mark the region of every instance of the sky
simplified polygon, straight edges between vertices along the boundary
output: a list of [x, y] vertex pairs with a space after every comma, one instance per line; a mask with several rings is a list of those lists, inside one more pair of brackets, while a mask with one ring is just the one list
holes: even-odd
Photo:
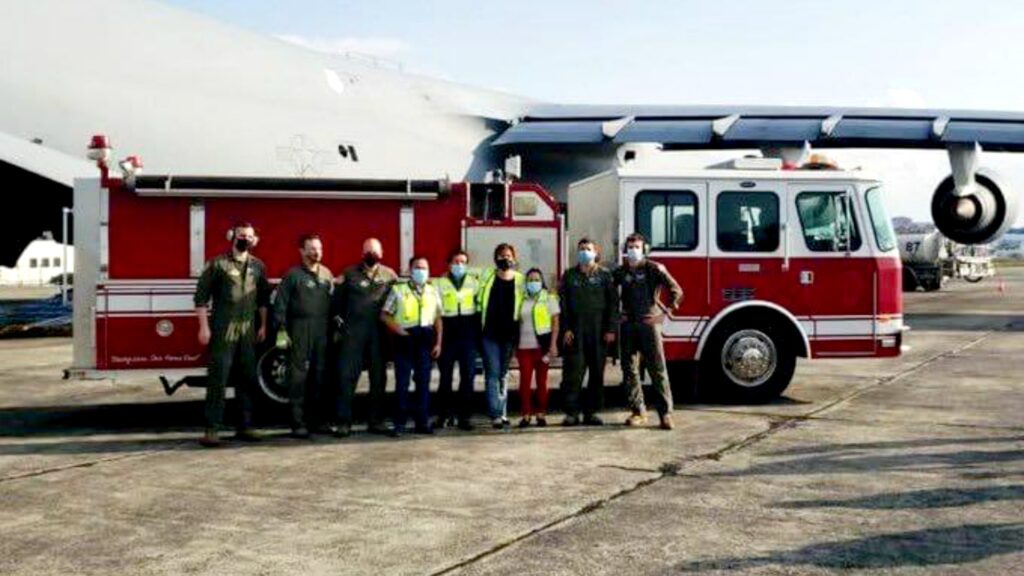
[[[251, 30], [281, 37], [319, 50], [361, 53], [378, 57], [412, 72], [555, 102], [623, 104], [739, 104], [873, 106], [1024, 110], [1024, 53], [1019, 38], [1024, 26], [1024, 2], [1005, 0], [832, 0], [720, 1], [670, 0], [484, 0], [290, 0], [165, 0], [171, 4]], [[844, 165], [864, 166], [887, 180], [892, 213], [926, 221], [931, 190], [949, 171], [943, 152], [848, 151], [831, 153]], [[1018, 191], [1024, 180], [1024, 156], [986, 153], [982, 162], [1002, 172]]]

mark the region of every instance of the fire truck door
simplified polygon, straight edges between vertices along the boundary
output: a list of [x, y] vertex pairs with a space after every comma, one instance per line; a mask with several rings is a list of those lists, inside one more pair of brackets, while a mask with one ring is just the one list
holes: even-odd
[[857, 202], [852, 187], [844, 184], [794, 183], [789, 185], [790, 206], [790, 270], [797, 283], [795, 291], [799, 296], [792, 311], [799, 317], [809, 317], [813, 322], [813, 329], [809, 335], [815, 339], [832, 341], [835, 346], [841, 341], [842, 351], [853, 353], [860, 351], [862, 341], [865, 352], [872, 347], [874, 262], [863, 239], [862, 223], [857, 217]]
[[785, 210], [787, 193], [783, 183], [770, 181], [712, 181], [709, 202], [710, 217], [709, 304], [713, 313], [735, 303], [750, 300], [767, 300], [789, 309], [793, 304], [794, 287], [787, 281], [785, 229], [787, 214]]
[[664, 327], [667, 354], [672, 358], [674, 348], [691, 343], [694, 347], [701, 326], [706, 325], [708, 314], [708, 288], [707, 183], [702, 181], [656, 180], [627, 180], [622, 182], [618, 245], [624, 249], [625, 237], [633, 231], [640, 232], [649, 240], [649, 259], [665, 266], [684, 290], [684, 299], [680, 307], [672, 311]]

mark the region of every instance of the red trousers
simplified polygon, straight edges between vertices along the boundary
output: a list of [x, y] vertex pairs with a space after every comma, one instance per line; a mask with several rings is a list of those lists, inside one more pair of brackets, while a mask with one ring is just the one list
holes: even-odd
[[[521, 412], [524, 417], [536, 414], [546, 414], [548, 402], [548, 376], [549, 364], [543, 361], [544, 354], [540, 348], [535, 349], [517, 349], [516, 354], [520, 372], [520, 386]], [[536, 406], [533, 405], [531, 396], [532, 380], [536, 373], [537, 391]]]

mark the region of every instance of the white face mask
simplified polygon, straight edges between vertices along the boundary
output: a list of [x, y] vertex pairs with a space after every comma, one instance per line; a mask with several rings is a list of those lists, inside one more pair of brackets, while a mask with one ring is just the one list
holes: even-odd
[[635, 264], [641, 262], [644, 258], [644, 252], [642, 248], [634, 247], [629, 247], [627, 250], [627, 257], [630, 262]]

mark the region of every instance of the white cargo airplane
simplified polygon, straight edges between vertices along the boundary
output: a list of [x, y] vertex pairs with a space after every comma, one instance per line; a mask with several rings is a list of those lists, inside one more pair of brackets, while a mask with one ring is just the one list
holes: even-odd
[[522, 157], [523, 178], [540, 182], [561, 196], [568, 181], [603, 170], [632, 147], [657, 146], [666, 149], [761, 149], [768, 153], [786, 155], [813, 147], [937, 148], [949, 150], [953, 175], [937, 188], [932, 204], [933, 219], [946, 236], [966, 244], [998, 238], [1015, 220], [1016, 200], [996, 176], [977, 167], [979, 149], [1024, 151], [1024, 113], [929, 110], [700, 106], [561, 106], [385, 69], [342, 56], [321, 53], [236, 28], [149, 0], [6, 0], [0, 26], [0, 165], [6, 188], [31, 204], [31, 210], [8, 211], [3, 227], [0, 260], [10, 260], [42, 228], [59, 226], [60, 207], [70, 201], [69, 185], [76, 175], [93, 175], [95, 169], [84, 161], [84, 147], [92, 134], [106, 134], [120, 151], [141, 156], [149, 173], [356, 178], [481, 178], [513, 154]]

